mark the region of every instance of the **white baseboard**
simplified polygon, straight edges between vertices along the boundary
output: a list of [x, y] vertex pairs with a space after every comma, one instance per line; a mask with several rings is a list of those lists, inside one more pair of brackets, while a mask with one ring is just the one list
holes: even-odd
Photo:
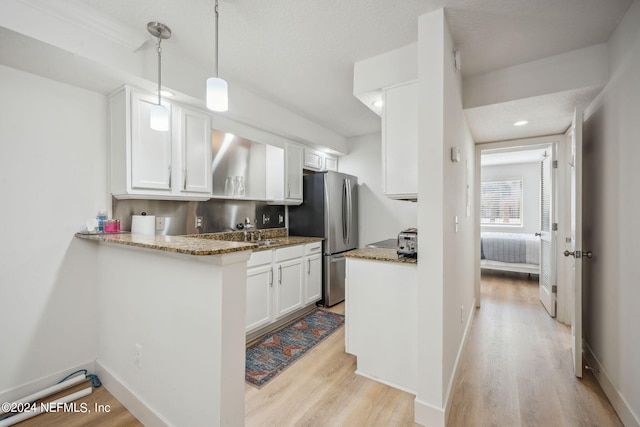
[[356, 374], [363, 377], [394, 388], [402, 391], [406, 392], [415, 396], [416, 395], [415, 391], [399, 385], [392, 382], [388, 381], [375, 377], [363, 372], [356, 369], [355, 374]]
[[425, 402], [420, 401], [416, 398], [414, 402], [414, 422], [423, 426], [430, 427], [445, 427], [445, 412], [443, 408], [437, 408]]
[[95, 373], [95, 361], [90, 361], [85, 363], [60, 371], [39, 379], [17, 387], [4, 391], [0, 393], [0, 402], [12, 402], [29, 395], [54, 385], [68, 375], [78, 370], [85, 369], [87, 370], [89, 374]]
[[444, 401], [445, 403], [444, 408], [438, 408], [431, 405], [416, 398], [414, 404], [414, 422], [429, 427], [444, 427], [448, 418], [451, 407], [451, 392], [459, 374], [459, 362], [474, 319], [474, 310], [476, 310], [476, 302], [475, 298], [470, 306], [470, 310], [467, 314], [467, 321], [461, 342], [457, 354], [452, 375], [451, 375]]
[[586, 341], [583, 340], [583, 351], [588, 364], [592, 369], [594, 375], [623, 423], [625, 427], [640, 427], [640, 419], [633, 411], [624, 397], [620, 393], [615, 386]]
[[474, 316], [476, 308], [476, 301], [474, 297], [474, 300], [470, 307], [470, 310], [467, 314], [467, 321], [463, 335], [463, 337], [459, 347], [454, 366], [453, 373], [450, 378], [445, 397], [445, 420], [449, 418], [449, 414], [452, 402], [451, 395], [452, 390], [460, 373], [459, 369], [459, 362], [471, 328], [475, 316]]
[[95, 363], [100, 378], [104, 387], [134, 416], [145, 426], [160, 426], [165, 427], [170, 424], [165, 420], [136, 395], [127, 388], [117, 377], [113, 375], [105, 365], [98, 359]]

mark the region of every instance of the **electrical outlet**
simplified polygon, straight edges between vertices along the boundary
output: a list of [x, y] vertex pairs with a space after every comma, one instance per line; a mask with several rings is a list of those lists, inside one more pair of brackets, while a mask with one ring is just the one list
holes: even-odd
[[197, 228], [199, 229], [203, 227], [203, 217], [199, 216], [196, 216], [195, 219], [195, 228]]
[[135, 357], [134, 362], [137, 367], [140, 368], [142, 367], [142, 347], [141, 345], [136, 343], [135, 346]]
[[165, 217], [157, 216], [156, 217], [156, 231], [163, 231], [165, 227]]

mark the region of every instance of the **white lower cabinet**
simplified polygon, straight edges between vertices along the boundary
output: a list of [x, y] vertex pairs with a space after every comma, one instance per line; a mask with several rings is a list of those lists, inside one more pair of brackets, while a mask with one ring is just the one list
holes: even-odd
[[294, 259], [278, 263], [276, 266], [278, 278], [276, 296], [277, 294], [277, 304], [276, 319], [294, 311], [303, 306], [302, 299], [303, 284], [302, 275], [302, 258], [296, 258]]
[[278, 249], [254, 252], [247, 264], [247, 295], [246, 328], [247, 333], [260, 329], [306, 306], [313, 304], [321, 299], [321, 241], [309, 244], [292, 246]]
[[322, 245], [321, 241], [314, 243], [305, 245], [305, 303], [313, 303], [319, 301], [322, 296], [322, 255], [321, 251]]

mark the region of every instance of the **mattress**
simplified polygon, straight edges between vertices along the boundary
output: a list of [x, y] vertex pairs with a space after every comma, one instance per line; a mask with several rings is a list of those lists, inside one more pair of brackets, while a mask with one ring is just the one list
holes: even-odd
[[534, 235], [522, 233], [513, 233], [481, 232], [481, 259], [510, 263], [539, 265], [540, 238]]

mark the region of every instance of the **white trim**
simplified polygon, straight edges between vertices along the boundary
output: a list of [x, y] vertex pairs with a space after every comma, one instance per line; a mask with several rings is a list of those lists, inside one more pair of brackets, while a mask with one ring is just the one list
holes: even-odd
[[363, 377], [394, 388], [402, 391], [406, 392], [415, 396], [416, 392], [407, 388], [386, 380], [361, 372], [357, 368], [355, 372], [358, 375]]
[[633, 410], [619, 390], [617, 390], [613, 382], [593, 352], [586, 340], [583, 340], [583, 353], [592, 372], [617, 413], [622, 422], [625, 427], [640, 427], [640, 417], [633, 412]]
[[68, 0], [63, 3], [53, 1], [33, 0], [17, 0], [17, 1], [54, 19], [65, 22], [88, 33], [93, 33], [119, 44], [129, 50], [134, 51], [140, 48], [145, 41], [153, 39], [146, 32], [140, 31], [136, 31], [120, 22], [107, 17], [91, 7], [78, 0]]
[[100, 360], [96, 360], [96, 369], [103, 385], [125, 408], [145, 426], [167, 426], [171, 425], [160, 415], [151, 408], [140, 398], [136, 394], [129, 390], [121, 380], [112, 374], [106, 366]]
[[4, 391], [0, 393], [0, 402], [12, 402], [23, 397], [44, 389], [57, 383], [68, 375], [78, 370], [85, 369], [90, 373], [94, 373], [96, 368], [95, 361], [92, 360], [76, 366], [68, 368], [46, 376], [23, 385]]
[[460, 374], [459, 363], [464, 348], [475, 317], [474, 313], [476, 305], [474, 300], [471, 305], [470, 310], [467, 314], [467, 322], [463, 336], [456, 358], [454, 366], [453, 374], [450, 379], [445, 397], [445, 419], [448, 419], [452, 403], [451, 394], [453, 387], [457, 380]]
[[414, 402], [414, 422], [420, 425], [430, 427], [445, 427], [445, 410], [442, 408], [438, 408], [431, 405], [416, 398]]

